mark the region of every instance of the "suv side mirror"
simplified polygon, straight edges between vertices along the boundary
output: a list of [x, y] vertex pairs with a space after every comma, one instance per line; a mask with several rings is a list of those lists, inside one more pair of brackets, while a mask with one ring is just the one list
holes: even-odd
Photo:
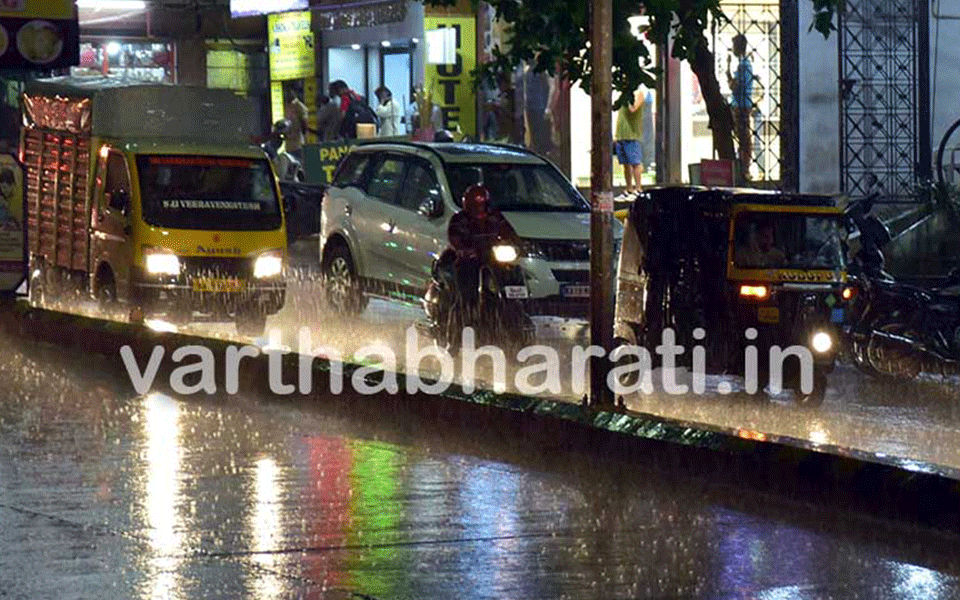
[[436, 195], [431, 195], [421, 203], [418, 209], [418, 213], [428, 219], [435, 219], [443, 215], [444, 208], [440, 198]]

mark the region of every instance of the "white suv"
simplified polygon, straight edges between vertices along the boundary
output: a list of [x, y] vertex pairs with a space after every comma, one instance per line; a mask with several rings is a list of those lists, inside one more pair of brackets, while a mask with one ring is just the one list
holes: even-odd
[[[552, 163], [522, 148], [481, 144], [377, 142], [357, 145], [339, 164], [321, 208], [320, 261], [328, 283], [328, 298], [337, 310], [349, 313], [361, 312], [369, 295], [419, 302], [430, 280], [433, 262], [448, 245], [447, 229], [450, 218], [459, 211], [462, 192], [471, 184], [480, 181], [490, 190], [493, 206], [501, 211], [523, 241], [519, 263], [525, 275], [529, 292], [528, 313], [569, 317], [587, 317], [590, 292], [589, 273], [590, 206]], [[617, 244], [622, 236], [622, 227], [615, 221]]]

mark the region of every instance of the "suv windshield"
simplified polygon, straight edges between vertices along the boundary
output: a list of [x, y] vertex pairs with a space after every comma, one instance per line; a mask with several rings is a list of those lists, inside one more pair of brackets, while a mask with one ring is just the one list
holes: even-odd
[[177, 155], [141, 155], [136, 158], [144, 219], [149, 225], [179, 229], [207, 229], [265, 231], [280, 228], [281, 213], [269, 164], [266, 159]]
[[481, 181], [490, 191], [493, 206], [501, 211], [554, 211], [589, 212], [589, 207], [567, 180], [549, 165], [488, 163], [480, 164], [455, 163], [446, 165], [446, 174], [454, 200], [460, 204], [463, 193], [470, 185]]
[[806, 214], [795, 214], [772, 212], [743, 212], [736, 218], [735, 229], [734, 263], [741, 268], [838, 269], [844, 267], [840, 215]]

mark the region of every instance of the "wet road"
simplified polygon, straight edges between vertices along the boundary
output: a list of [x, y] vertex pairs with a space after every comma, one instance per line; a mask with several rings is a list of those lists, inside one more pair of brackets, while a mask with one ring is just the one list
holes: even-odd
[[184, 400], [156, 393], [135, 397], [114, 361], [90, 356], [81, 360], [58, 348], [23, 347], [18, 340], [1, 339], [7, 353], [0, 374], [0, 598], [599, 598], [892, 598], [954, 598], [960, 593], [960, 546], [954, 536], [864, 518], [740, 488], [717, 477], [662, 471], [589, 452], [569, 452], [492, 432], [451, 431], [394, 416], [392, 426], [333, 415], [320, 404], [236, 396]]
[[[660, 416], [733, 429], [743, 429], [804, 440], [827, 447], [850, 448], [881, 455], [898, 457], [960, 470], [960, 380], [924, 377], [908, 382], [886, 382], [868, 378], [849, 365], [840, 365], [831, 376], [824, 404], [819, 407], [801, 407], [789, 391], [766, 401], [738, 394], [723, 395], [717, 391], [722, 382], [735, 390], [743, 388], [735, 378], [710, 377], [705, 394], [682, 396], [636, 394], [624, 400], [629, 409]], [[268, 320], [268, 328], [278, 331], [285, 346], [296, 349], [301, 328], [309, 330], [313, 345], [335, 349], [348, 358], [365, 346], [382, 345], [395, 350], [398, 371], [405, 371], [406, 333], [422, 315], [420, 307], [384, 300], [372, 300], [363, 315], [346, 318], [335, 316], [322, 303], [323, 292], [321, 282], [312, 279], [290, 282], [286, 307]], [[569, 349], [575, 344], [589, 345], [586, 323], [553, 319], [538, 319], [538, 339], [556, 349], [561, 357], [560, 393], [542, 392], [546, 396], [579, 402], [583, 393], [574, 389]], [[238, 339], [232, 324], [198, 323], [181, 329], [198, 335]], [[480, 367], [477, 374], [480, 387], [502, 385], [511, 390], [516, 366], [501, 377]], [[440, 377], [436, 364], [426, 359], [419, 367], [424, 376]], [[97, 316], [96, 307], [82, 303], [78, 311]], [[420, 335], [417, 344], [421, 349], [431, 343]], [[151, 325], [177, 329], [168, 323], [151, 323]]]

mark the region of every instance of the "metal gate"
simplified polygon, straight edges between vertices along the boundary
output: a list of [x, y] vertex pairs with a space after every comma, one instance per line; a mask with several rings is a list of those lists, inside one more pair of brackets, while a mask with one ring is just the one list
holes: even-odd
[[842, 190], [850, 196], [862, 196], [878, 190], [888, 202], [915, 202], [919, 197], [919, 185], [930, 179], [931, 163], [929, 92], [929, 18], [927, 0], [846, 0], [839, 16], [840, 131], [840, 173]]
[[[750, 163], [748, 171], [754, 184], [769, 187], [779, 187], [782, 179], [783, 155], [782, 140], [783, 128], [782, 113], [781, 72], [782, 44], [780, 0], [767, 0], [731, 1], [723, 0], [720, 5], [728, 20], [714, 23], [712, 45], [716, 58], [716, 69], [721, 88], [725, 88], [727, 63], [725, 58], [732, 55], [732, 40], [735, 35], [742, 34], [747, 38], [748, 58], [751, 63], [754, 76], [752, 94], [753, 107], [749, 122], [752, 138]], [[731, 69], [735, 71], [737, 66], [734, 59]]]

